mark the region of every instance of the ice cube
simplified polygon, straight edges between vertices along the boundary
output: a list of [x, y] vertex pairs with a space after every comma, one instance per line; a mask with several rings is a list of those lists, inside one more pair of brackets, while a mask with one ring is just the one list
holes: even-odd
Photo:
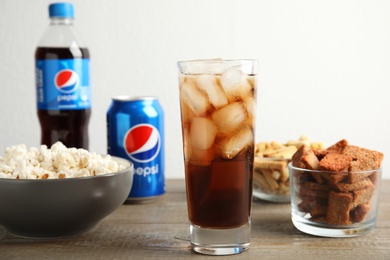
[[195, 115], [190, 108], [188, 104], [189, 103], [181, 102], [180, 101], [181, 109], [181, 117], [182, 123], [189, 123]]
[[189, 107], [195, 115], [199, 116], [205, 113], [210, 108], [210, 104], [206, 95], [201, 92], [196, 86], [195, 84], [190, 81], [186, 80], [181, 86], [180, 91], [181, 102], [188, 104]]
[[215, 156], [215, 150], [214, 145], [209, 148], [210, 149], [204, 150], [200, 150], [193, 147], [192, 148], [190, 153], [186, 160], [188, 162], [193, 165], [198, 166], [209, 166], [214, 158]]
[[191, 143], [191, 140], [189, 132], [189, 128], [190, 128], [188, 124], [184, 124], [186, 125], [183, 125], [183, 144], [184, 160], [189, 163], [196, 166], [206, 166], [210, 165], [215, 156], [215, 149], [213, 144], [209, 149], [205, 150], [200, 150], [193, 147]]
[[198, 87], [207, 93], [210, 102], [216, 109], [226, 105], [228, 104], [228, 101], [226, 96], [224, 92], [218, 83], [216, 77], [211, 75], [202, 75], [197, 78], [197, 79], [196, 83]]
[[181, 71], [183, 74], [192, 75], [211, 74], [209, 75], [221, 74], [224, 70], [224, 66], [222, 62], [222, 59], [217, 59], [195, 60], [190, 61], [186, 62], [182, 62], [180, 65]]
[[189, 132], [189, 125], [187, 124], [183, 124], [182, 127], [183, 146], [183, 152], [185, 161], [186, 160], [191, 157], [191, 155], [192, 147], [190, 143]]
[[240, 131], [235, 134], [231, 136], [229, 136], [219, 142], [218, 149], [219, 147], [219, 153], [221, 157], [227, 159], [231, 159], [233, 158], [244, 149], [249, 146], [254, 144], [253, 143], [254, 139], [252, 128], [246, 125]]
[[252, 86], [249, 83], [247, 79], [247, 75], [243, 73], [242, 72], [242, 71], [234, 67], [229, 69], [221, 75], [220, 80], [221, 85], [229, 101], [230, 102], [242, 100], [245, 96], [251, 95]]
[[239, 102], [235, 102], [228, 105], [213, 112], [212, 117], [219, 131], [223, 133], [228, 134], [235, 131], [236, 130], [241, 127], [247, 116], [247, 113], [245, 108], [243, 104]]
[[256, 76], [248, 76], [247, 79], [249, 83], [253, 89], [256, 89], [257, 84], [257, 80]]
[[217, 132], [217, 128], [214, 122], [210, 119], [202, 117], [197, 117], [192, 120], [190, 131], [190, 135], [191, 145], [195, 148], [201, 150], [207, 150], [213, 145]]
[[250, 118], [255, 118], [255, 106], [256, 108], [254, 98], [251, 96], [247, 97], [246, 97], [243, 103], [246, 108], [248, 114]]
[[180, 86], [185, 82], [187, 77], [183, 75], [179, 74], [178, 81], [179, 79], [179, 86]]

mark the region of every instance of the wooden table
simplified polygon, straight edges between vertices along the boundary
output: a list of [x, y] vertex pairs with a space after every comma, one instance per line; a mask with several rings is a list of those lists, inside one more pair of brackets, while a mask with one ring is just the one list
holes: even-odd
[[[154, 203], [137, 205], [123, 205], [113, 213], [101, 221], [95, 228], [88, 232], [77, 236], [48, 239], [34, 239], [17, 237], [7, 232], [4, 228], [0, 226], [0, 259], [146, 259], [209, 259], [217, 257], [200, 255], [191, 251], [189, 245], [189, 233], [184, 180], [167, 180], [167, 193]], [[349, 238], [324, 238], [307, 235], [295, 229], [290, 219], [290, 204], [275, 204], [257, 200], [253, 202], [252, 221], [252, 239], [250, 249], [239, 255], [229, 256], [229, 259], [354, 259], [390, 259], [390, 180], [383, 180], [381, 189], [379, 213], [377, 227], [370, 233], [359, 237]]]

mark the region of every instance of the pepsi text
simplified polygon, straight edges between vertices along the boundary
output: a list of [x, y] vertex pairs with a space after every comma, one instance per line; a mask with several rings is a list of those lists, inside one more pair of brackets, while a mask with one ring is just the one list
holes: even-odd
[[139, 167], [135, 168], [134, 173], [140, 176], [141, 176], [145, 177], [150, 174], [158, 174], [159, 172], [159, 166], [157, 163], [156, 165], [149, 167], [148, 166], [144, 167]]

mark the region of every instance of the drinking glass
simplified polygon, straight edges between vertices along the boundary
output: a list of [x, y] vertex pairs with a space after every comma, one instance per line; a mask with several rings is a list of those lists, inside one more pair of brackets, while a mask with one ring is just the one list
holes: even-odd
[[188, 213], [190, 224], [190, 241], [193, 250], [199, 253], [213, 255], [226, 255], [240, 253], [248, 249], [250, 243], [251, 225], [251, 213], [254, 147], [255, 108], [256, 98], [256, 80], [257, 60], [229, 60], [213, 59], [206, 60], [178, 61], [181, 116]]

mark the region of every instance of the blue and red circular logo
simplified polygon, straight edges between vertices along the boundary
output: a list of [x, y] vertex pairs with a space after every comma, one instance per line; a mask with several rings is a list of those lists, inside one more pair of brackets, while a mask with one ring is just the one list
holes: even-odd
[[74, 71], [69, 69], [65, 69], [60, 71], [56, 74], [54, 81], [56, 87], [60, 92], [65, 93], [70, 93], [74, 92], [77, 88], [79, 84], [79, 78], [78, 74]]
[[140, 163], [144, 163], [152, 161], [159, 153], [161, 145], [161, 140], [159, 131], [152, 125], [148, 124], [138, 124], [130, 129], [126, 134], [124, 140], [124, 147], [126, 152], [130, 158], [135, 161]]

